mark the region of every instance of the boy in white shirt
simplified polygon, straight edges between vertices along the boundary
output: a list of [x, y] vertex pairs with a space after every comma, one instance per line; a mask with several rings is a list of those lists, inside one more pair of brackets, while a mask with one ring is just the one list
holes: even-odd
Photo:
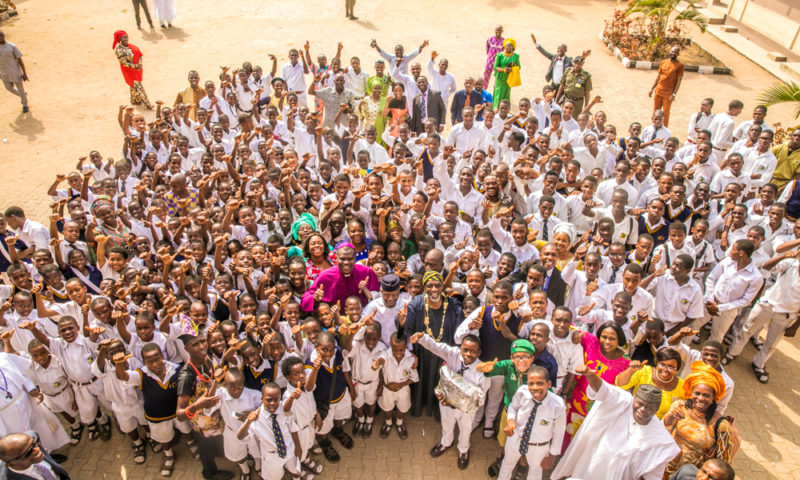
[[261, 469], [261, 457], [258, 453], [258, 446], [253, 438], [246, 441], [241, 441], [237, 438], [237, 434], [247, 416], [260, 407], [261, 395], [255, 390], [244, 388], [244, 376], [239, 369], [231, 369], [226, 371], [224, 379], [224, 386], [217, 391], [221, 401], [215, 406], [203, 412], [210, 416], [215, 410], [220, 410], [222, 419], [225, 425], [223, 433], [223, 448], [225, 457], [232, 462], [238, 464], [243, 478], [250, 474], [250, 466], [247, 460], [248, 454], [252, 455], [255, 460], [256, 471]]
[[377, 393], [380, 381], [380, 359], [386, 351], [386, 346], [380, 342], [381, 336], [381, 323], [373, 323], [356, 332], [352, 340], [351, 348], [347, 351], [346, 356], [351, 362], [351, 373], [356, 394], [353, 403], [356, 413], [356, 422], [353, 429], [353, 435], [362, 435], [368, 438], [372, 432], [373, 422], [377, 400]]
[[316, 369], [311, 369], [307, 376], [303, 362], [299, 357], [293, 356], [288, 358], [281, 366], [281, 370], [289, 385], [283, 396], [283, 411], [292, 418], [298, 427], [298, 438], [301, 449], [300, 457], [302, 466], [311, 472], [317, 474], [322, 472], [322, 465], [315, 462], [310, 455], [310, 451], [315, 441], [315, 430], [322, 425], [322, 418], [318, 413], [313, 393], [315, 388], [317, 371], [321, 365], [322, 359], [318, 356], [315, 365]]
[[[478, 360], [481, 350], [481, 342], [477, 336], [469, 334], [464, 337], [460, 347], [451, 346], [435, 341], [424, 332], [418, 332], [409, 337], [412, 344], [418, 343], [423, 347], [443, 359], [449, 369], [464, 376], [464, 380], [474, 384], [482, 389], [484, 393], [481, 403], [485, 400], [485, 394], [490, 385], [490, 380], [477, 370]], [[454, 431], [457, 424], [459, 429], [458, 446], [459, 453], [458, 466], [461, 470], [467, 469], [469, 462], [470, 436], [474, 419], [475, 413], [467, 413], [443, 404], [440, 408], [442, 423], [442, 437], [440, 441], [431, 451], [431, 456], [435, 458], [440, 456], [451, 447], [454, 439]]]
[[294, 478], [300, 475], [299, 459], [301, 454], [301, 449], [297, 432], [298, 428], [293, 419], [287, 416], [281, 406], [281, 389], [276, 383], [268, 383], [262, 388], [261, 405], [254, 411], [249, 414], [237, 433], [237, 437], [240, 441], [255, 440], [259, 446], [261, 459], [261, 478], [265, 480], [280, 480], [287, 470]]
[[416, 356], [408, 350], [406, 337], [395, 334], [391, 336], [390, 343], [391, 350], [384, 351], [381, 358], [381, 381], [379, 392], [378, 404], [385, 413], [385, 424], [381, 427], [380, 434], [382, 438], [388, 437], [392, 426], [392, 414], [394, 411], [395, 422], [400, 439], [406, 439], [408, 435], [404, 422], [404, 417], [411, 407], [410, 384], [418, 382], [419, 378], [416, 367], [417, 361]]
[[566, 425], [565, 405], [563, 399], [549, 390], [551, 383], [547, 369], [540, 366], [532, 366], [528, 374], [528, 388], [518, 388], [508, 408], [508, 422], [504, 430], [508, 438], [505, 447], [505, 454], [498, 477], [499, 480], [509, 480], [518, 461], [523, 457], [525, 466], [520, 467], [521, 471], [527, 471], [527, 480], [541, 480], [543, 470], [548, 470], [554, 465], [556, 457], [560, 454]]

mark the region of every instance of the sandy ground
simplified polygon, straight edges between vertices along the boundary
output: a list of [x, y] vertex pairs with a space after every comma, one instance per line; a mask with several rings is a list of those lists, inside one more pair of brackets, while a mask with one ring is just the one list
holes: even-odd
[[[532, 30], [548, 49], [566, 41], [572, 54], [590, 47], [594, 52], [585, 66], [592, 73], [596, 94], [603, 96], [610, 121], [623, 133], [632, 120], [648, 121], [652, 107], [646, 95], [654, 79], [653, 72], [623, 69], [597, 38], [615, 3], [605, 0], [404, 1], [360, 0], [356, 7], [359, 21], [344, 20], [344, 2], [309, 0], [303, 2], [242, 0], [227, 2], [177, 0], [178, 17], [172, 30], [136, 30], [131, 4], [125, 0], [108, 2], [66, 2], [55, 0], [20, 0], [17, 4], [21, 15], [0, 26], [8, 39], [22, 50], [31, 80], [27, 83], [31, 112], [23, 115], [17, 98], [0, 91], [0, 156], [4, 168], [0, 186], [0, 206], [21, 205], [33, 219], [45, 220], [48, 213], [46, 191], [55, 174], [72, 171], [78, 157], [95, 148], [108, 157], [120, 157], [121, 135], [116, 120], [117, 106], [128, 102], [129, 96], [111, 47], [113, 31], [124, 28], [144, 53], [144, 84], [151, 100], [161, 99], [171, 104], [177, 92], [185, 88], [187, 70], [198, 69], [202, 80], [216, 79], [221, 65], [240, 65], [245, 59], [269, 69], [267, 54], [275, 53], [282, 65], [289, 49], [310, 40], [312, 56], [335, 53], [336, 41], [343, 41], [345, 60], [356, 54], [368, 68], [378, 56], [368, 45], [373, 37], [388, 51], [399, 41], [410, 51], [427, 38], [432, 42], [422, 57], [426, 62], [432, 49], [449, 59], [451, 72], [460, 80], [467, 75], [482, 75], [485, 60], [483, 44], [498, 23], [503, 24], [507, 35], [517, 39], [522, 66], [523, 86], [512, 91], [512, 99], [540, 95], [548, 62], [532, 46], [529, 35]], [[797, 340], [783, 343], [769, 364], [773, 376], [770, 385], [762, 387], [754, 380], [747, 363], [751, 350], [729, 368], [738, 383], [731, 408], [745, 440], [734, 464], [744, 479], [800, 478], [800, 461], [789, 453], [800, 446], [800, 393], [798, 389]], [[705, 96], [714, 96], [721, 111], [733, 97], [743, 100], [747, 118], [760, 91], [776, 79], [709, 35], [694, 38], [735, 72], [731, 77], [687, 73], [672, 114], [671, 130], [683, 138], [690, 116]], [[127, 447], [117, 436], [112, 444], [82, 444], [70, 468], [82, 474], [76, 478], [118, 478], [121, 467], [126, 478], [151, 478], [131, 462]], [[414, 478], [430, 475], [472, 478], [485, 471], [482, 462], [463, 473], [455, 469], [455, 459], [435, 461], [426, 456], [434, 438], [418, 442], [412, 430]], [[356, 479], [372, 468], [367, 456], [355, 451], [338, 466], [327, 470], [326, 478], [349, 471]], [[795, 123], [789, 107], [771, 107], [767, 122]], [[401, 447], [397, 438], [377, 448], [369, 441], [368, 452], [383, 453]], [[384, 478], [401, 478], [396, 469], [374, 471]], [[196, 467], [179, 462], [179, 469], [193, 477]], [[480, 442], [481, 455], [492, 456], [491, 444]], [[429, 425], [428, 438], [438, 428]], [[154, 113], [144, 112], [149, 121]]]

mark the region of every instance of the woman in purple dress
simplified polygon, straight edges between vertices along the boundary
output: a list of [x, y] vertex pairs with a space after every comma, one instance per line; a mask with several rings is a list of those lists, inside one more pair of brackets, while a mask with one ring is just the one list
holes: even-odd
[[499, 24], [495, 29], [495, 35], [487, 39], [486, 46], [487, 59], [484, 74], [484, 79], [483, 88], [488, 89], [489, 82], [494, 70], [494, 64], [497, 54], [503, 50], [504, 37], [502, 36], [503, 32], [503, 27]]

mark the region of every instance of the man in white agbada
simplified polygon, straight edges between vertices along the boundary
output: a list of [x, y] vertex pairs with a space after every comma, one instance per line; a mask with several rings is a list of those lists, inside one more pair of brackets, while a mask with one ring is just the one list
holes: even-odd
[[55, 450], [69, 443], [69, 438], [56, 416], [44, 407], [39, 405], [41, 394], [27, 373], [29, 362], [18, 356], [12, 354], [0, 353], [0, 437], [13, 433], [17, 433], [33, 430], [37, 432], [41, 440], [42, 445], [49, 451]]
[[172, 23], [176, 17], [176, 10], [174, 0], [154, 0], [155, 12], [157, 18], [160, 24], [161, 28], [172, 27]]
[[661, 480], [666, 464], [680, 453], [680, 449], [659, 419], [654, 416], [660, 405], [661, 391], [651, 385], [641, 385], [635, 396], [602, 380], [595, 371], [584, 365], [576, 368], [576, 373], [585, 376], [589, 384], [588, 397], [595, 402], [552, 475], [553, 480], [567, 478], [585, 480]]

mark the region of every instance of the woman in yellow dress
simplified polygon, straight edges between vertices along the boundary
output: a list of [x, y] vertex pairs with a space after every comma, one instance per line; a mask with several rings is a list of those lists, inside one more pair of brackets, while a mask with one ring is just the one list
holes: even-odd
[[386, 98], [382, 94], [382, 86], [381, 81], [374, 77], [369, 80], [367, 89], [371, 94], [365, 97], [359, 105], [357, 109], [357, 113], [363, 129], [366, 130], [367, 126], [371, 125], [375, 126], [377, 133], [376, 141], [385, 147], [385, 145], [381, 139], [381, 136], [385, 128], [385, 119], [383, 115], [384, 108], [386, 104]]
[[672, 406], [674, 400], [684, 398], [683, 381], [677, 374], [682, 365], [682, 359], [680, 355], [675, 349], [667, 347], [657, 351], [655, 357], [655, 368], [637, 360], [631, 361], [627, 369], [618, 375], [615, 380], [616, 385], [627, 390], [631, 390], [634, 395], [642, 384], [651, 384], [662, 390], [661, 403], [656, 415], [659, 419], [663, 419]]

